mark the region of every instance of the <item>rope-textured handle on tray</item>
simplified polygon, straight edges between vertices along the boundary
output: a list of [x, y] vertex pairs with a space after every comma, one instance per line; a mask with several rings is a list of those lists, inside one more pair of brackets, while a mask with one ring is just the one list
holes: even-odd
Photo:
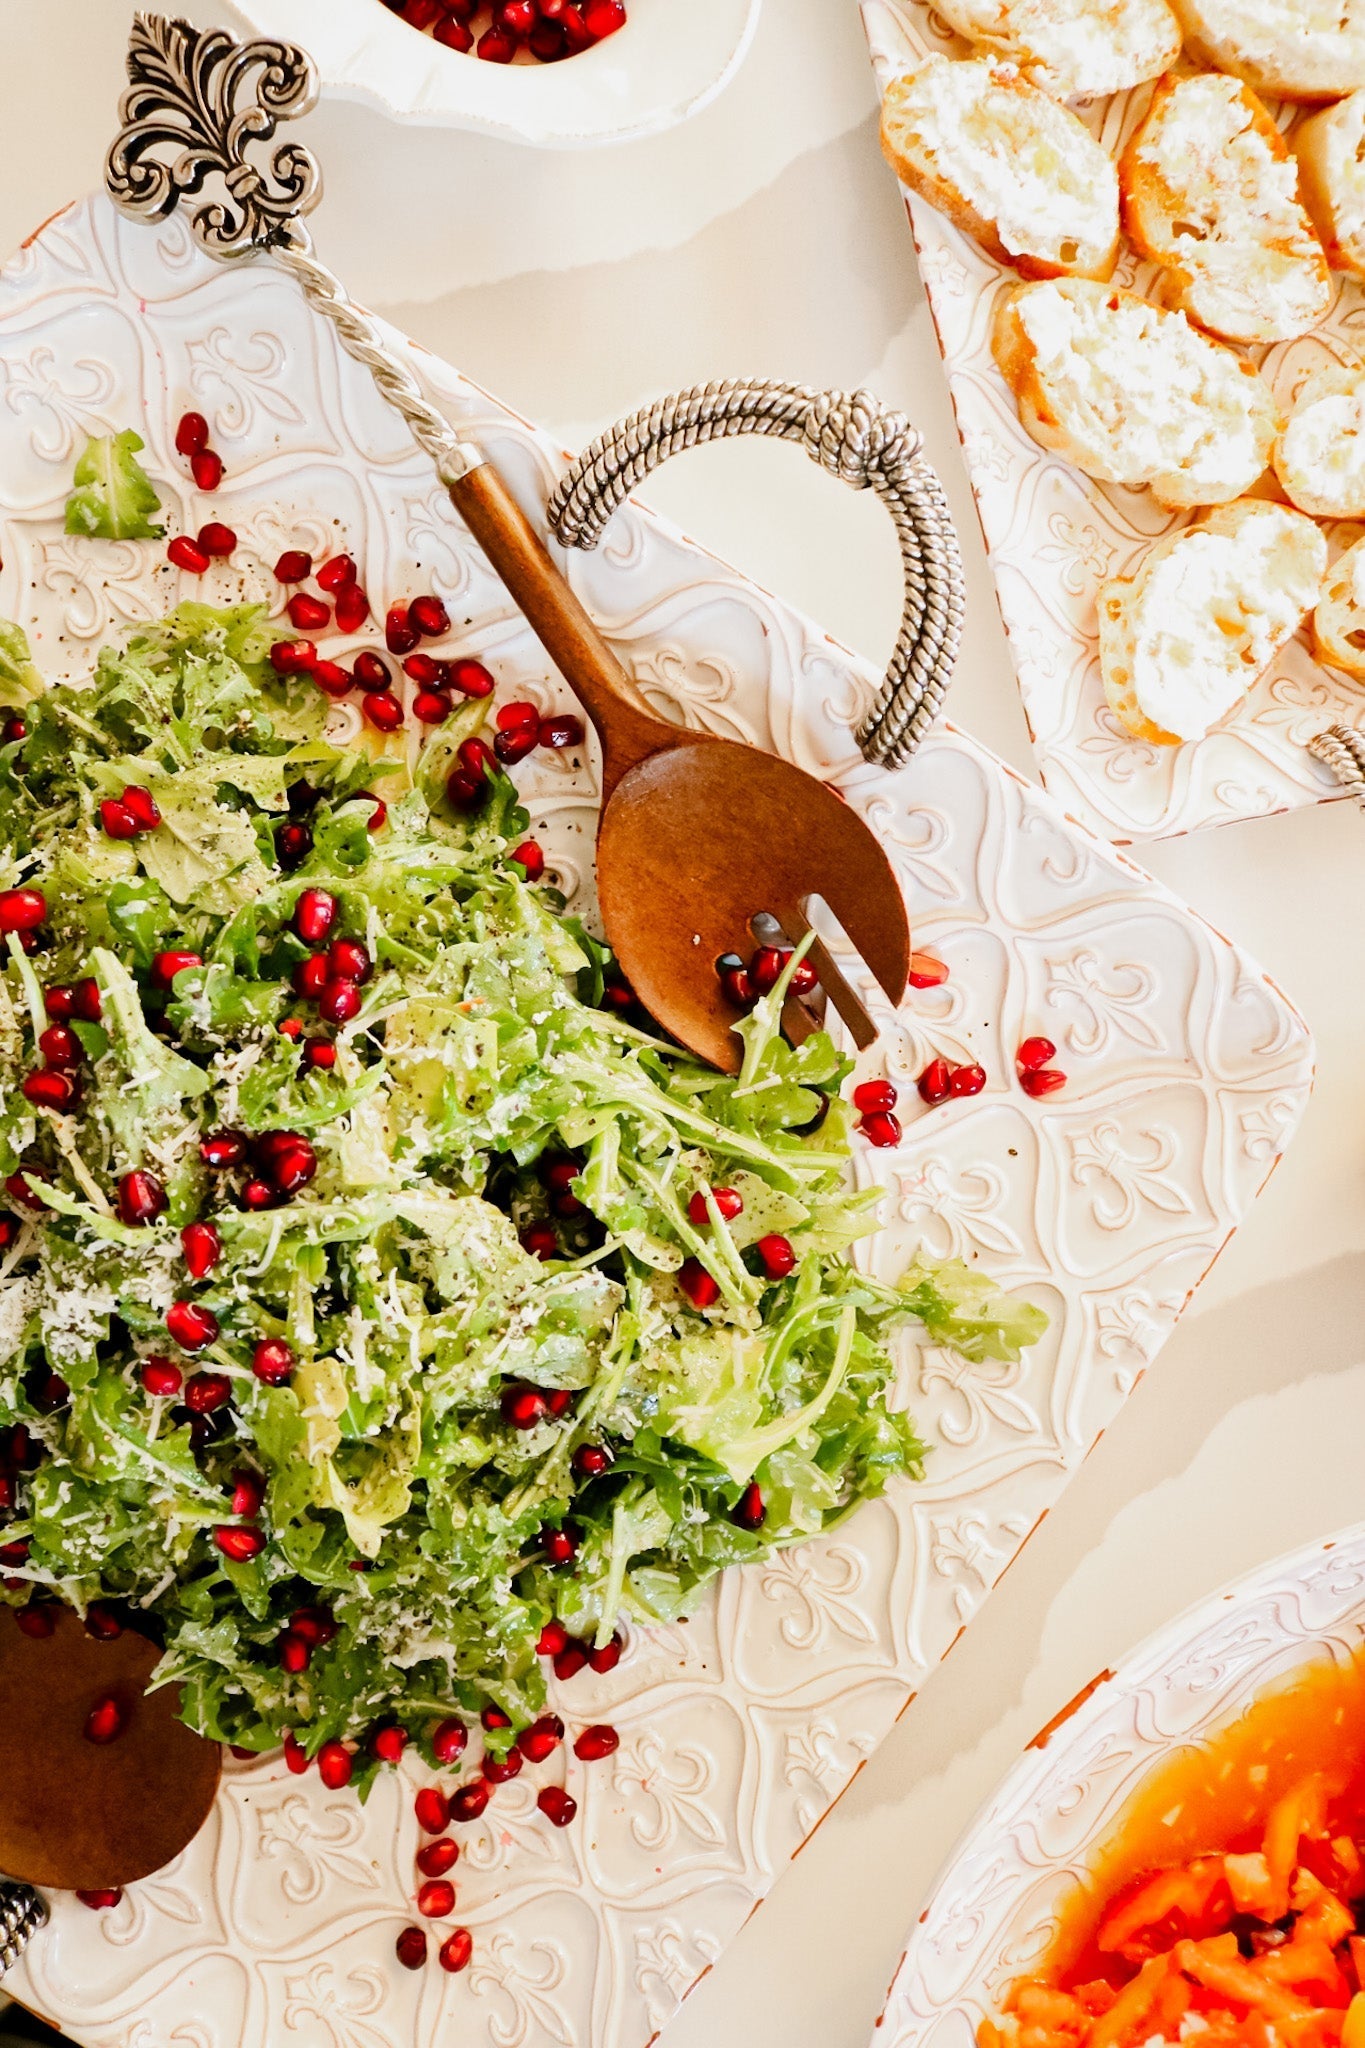
[[563, 544], [592, 549], [621, 501], [670, 455], [702, 443], [739, 434], [761, 434], [799, 442], [814, 461], [854, 488], [872, 488], [888, 507], [898, 532], [905, 577], [905, 602], [901, 629], [882, 689], [855, 736], [867, 759], [891, 767], [909, 759], [938, 714], [956, 659], [965, 605], [961, 558], [942, 485], [920, 454], [921, 438], [906, 418], [865, 391], [847, 393], [745, 379], [713, 383], [660, 400], [606, 431], [581, 454], [559, 482], [547, 506], [552, 529]]
[[1340, 725], [1323, 730], [1307, 742], [1308, 750], [1332, 772], [1346, 793], [1353, 797], [1365, 809], [1365, 733]]
[[7, 1974], [23, 1953], [33, 1935], [48, 1920], [48, 1909], [40, 1895], [28, 1886], [0, 1880], [0, 1978]]

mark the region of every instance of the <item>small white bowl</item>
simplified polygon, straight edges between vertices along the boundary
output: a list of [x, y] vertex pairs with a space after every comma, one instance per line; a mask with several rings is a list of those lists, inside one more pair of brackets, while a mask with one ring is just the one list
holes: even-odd
[[553, 63], [494, 64], [453, 51], [411, 27], [378, 0], [233, 0], [234, 10], [253, 32], [297, 42], [313, 56], [327, 91], [364, 101], [399, 119], [470, 129], [540, 148], [590, 147], [639, 139], [681, 123], [710, 102], [731, 78], [751, 42], [763, 0], [628, 0], [628, 21], [617, 33], [579, 55]]

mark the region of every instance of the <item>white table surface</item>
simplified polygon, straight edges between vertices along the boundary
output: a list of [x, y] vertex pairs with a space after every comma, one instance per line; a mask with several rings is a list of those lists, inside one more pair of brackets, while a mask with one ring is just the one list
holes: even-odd
[[[1319, 1041], [1319, 1088], [1290, 1156], [1121, 1418], [895, 1731], [666, 2033], [670, 2048], [865, 2048], [906, 1931], [952, 1841], [1021, 1746], [1082, 1684], [1154, 1626], [1226, 1577], [1365, 1512], [1365, 822], [1344, 802], [1143, 850], [1153, 871], [1249, 948], [1305, 1011]], [[648, 398], [711, 376], [748, 373], [875, 390], [916, 419], [953, 500], [967, 557], [970, 619], [951, 704], [954, 718], [1031, 773], [1027, 741], [900, 198], [877, 150], [874, 98], [855, 0], [769, 0], [752, 53], [727, 93], [686, 128], [619, 151], [549, 156], [433, 130], [403, 130], [356, 106], [326, 104], [308, 126], [330, 182], [315, 224], [319, 246], [356, 295], [575, 445]], [[899, 612], [898, 564], [889, 523], [871, 498], [841, 491], [792, 449], [740, 442], [683, 457], [649, 487], [649, 496], [692, 531], [874, 659], [889, 651]], [[113, 121], [132, 0], [0, 0], [0, 250], [97, 181]], [[184, 11], [205, 24], [229, 12], [199, 0]]]

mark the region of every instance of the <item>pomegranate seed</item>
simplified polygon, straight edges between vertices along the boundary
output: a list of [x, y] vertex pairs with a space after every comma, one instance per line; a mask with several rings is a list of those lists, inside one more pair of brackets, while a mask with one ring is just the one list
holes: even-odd
[[161, 824], [161, 814], [150, 790], [141, 785], [126, 785], [120, 798], [124, 807], [130, 811], [144, 830], [153, 830]]
[[368, 979], [372, 968], [368, 949], [358, 941], [343, 939], [333, 943], [327, 955], [328, 978], [335, 980], [348, 981], [362, 986]]
[[493, 778], [497, 773], [497, 764], [494, 754], [486, 742], [476, 736], [467, 739], [460, 745], [457, 757], [461, 768], [469, 775]]
[[930, 1105], [935, 1105], [947, 1099], [951, 1093], [951, 1070], [947, 1061], [941, 1058], [930, 1061], [919, 1077], [916, 1085], [921, 1098]]
[[183, 950], [167, 950], [155, 955], [152, 964], [153, 977], [166, 987], [172, 985], [178, 974], [203, 965], [201, 956], [194, 952]]
[[334, 1068], [337, 1056], [336, 1047], [328, 1041], [316, 1038], [307, 1040], [304, 1046], [304, 1057], [309, 1068], [326, 1071]]
[[462, 53], [467, 53], [473, 48], [474, 38], [472, 31], [452, 14], [438, 20], [433, 31], [434, 39], [447, 47]]
[[339, 1632], [337, 1624], [327, 1609], [306, 1606], [295, 1610], [290, 1619], [290, 1627], [307, 1641], [316, 1644], [332, 1641]]
[[532, 730], [538, 735], [540, 715], [536, 706], [530, 702], [518, 700], [503, 705], [497, 710], [495, 723], [499, 731]]
[[577, 5], [567, 5], [563, 15], [562, 21], [570, 54], [577, 54], [592, 46], [594, 40]]
[[583, 16], [586, 28], [594, 41], [600, 41], [619, 30], [627, 19], [626, 10], [623, 0], [587, 0]]
[[451, 700], [440, 690], [420, 690], [413, 699], [411, 707], [414, 717], [421, 723], [431, 725], [442, 724], [452, 711]]
[[36, 929], [46, 919], [48, 908], [45, 896], [39, 890], [16, 889], [0, 892], [0, 934], [20, 933]]
[[755, 1246], [766, 1276], [771, 1279], [782, 1279], [793, 1271], [797, 1262], [794, 1250], [789, 1240], [781, 1234], [769, 1234], [759, 1239]]
[[1035, 1036], [1024, 1039], [1015, 1057], [1018, 1067], [1026, 1072], [1045, 1067], [1056, 1057], [1057, 1048], [1053, 1042], [1043, 1036]]
[[818, 971], [808, 959], [803, 959], [793, 968], [788, 986], [791, 994], [799, 997], [810, 993], [818, 984]]
[[563, 1721], [556, 1715], [547, 1713], [517, 1736], [517, 1748], [528, 1762], [537, 1764], [546, 1760], [562, 1742], [565, 1733]]
[[579, 1162], [572, 1158], [562, 1158], [553, 1161], [543, 1168], [541, 1177], [548, 1188], [559, 1193], [567, 1191], [580, 1172]]
[[219, 1261], [222, 1249], [219, 1233], [213, 1224], [196, 1221], [184, 1227], [180, 1234], [183, 1255], [188, 1269], [194, 1279], [203, 1279]]
[[755, 1531], [763, 1525], [766, 1515], [766, 1508], [762, 1493], [757, 1483], [751, 1483], [744, 1491], [731, 1515], [732, 1521], [739, 1527], [748, 1531]]
[[755, 1001], [757, 993], [748, 970], [742, 967], [727, 967], [721, 975], [722, 988], [728, 1000], [737, 1007], [748, 1007]]
[[467, 1968], [472, 1958], [473, 1950], [473, 1936], [467, 1928], [457, 1928], [451, 1932], [438, 1950], [438, 1960], [442, 1968], [451, 1974], [458, 1974]]
[[536, 1224], [522, 1231], [520, 1241], [525, 1250], [543, 1261], [553, 1260], [559, 1256], [558, 1240], [552, 1227], [547, 1224]]
[[274, 642], [269, 651], [269, 660], [276, 673], [283, 675], [311, 674], [317, 665], [318, 653], [314, 642], [308, 639]]
[[255, 1377], [264, 1384], [271, 1386], [282, 1386], [288, 1384], [295, 1370], [297, 1361], [292, 1349], [283, 1339], [264, 1339], [256, 1344], [253, 1353], [252, 1370]]
[[99, 807], [101, 828], [106, 836], [118, 841], [132, 840], [141, 834], [142, 828], [132, 811], [116, 799], [106, 798], [101, 800]]
[[[711, 1197], [722, 1218], [730, 1222], [743, 1211], [743, 1199], [735, 1190], [723, 1187], [710, 1190]], [[708, 1227], [710, 1220], [706, 1191], [699, 1189], [691, 1197], [688, 1206], [689, 1220], [698, 1228]]]
[[356, 683], [366, 692], [391, 690], [392, 674], [381, 657], [373, 652], [367, 651], [356, 656], [352, 670]]
[[97, 1641], [109, 1641], [118, 1639], [123, 1632], [123, 1623], [109, 1607], [99, 1602], [91, 1602], [87, 1608], [84, 1619], [85, 1632]]
[[38, 1037], [38, 1048], [48, 1066], [58, 1068], [73, 1068], [79, 1066], [84, 1056], [80, 1041], [65, 1024], [54, 1024], [48, 1026]]
[[409, 1970], [415, 1971], [424, 1967], [427, 1957], [427, 1938], [422, 1930], [412, 1925], [402, 1929], [396, 1939], [395, 1950], [399, 1963]]
[[854, 1089], [852, 1098], [855, 1108], [863, 1114], [892, 1111], [897, 1105], [898, 1092], [894, 1084], [887, 1079], [865, 1081]]
[[455, 809], [466, 813], [476, 811], [484, 806], [490, 793], [489, 786], [485, 778], [458, 769], [448, 777], [446, 785], [446, 797]]
[[609, 1756], [619, 1748], [620, 1738], [614, 1728], [604, 1725], [595, 1725], [583, 1731], [574, 1743], [574, 1753], [581, 1761], [597, 1761]]
[[403, 656], [409, 654], [417, 646], [419, 635], [410, 622], [408, 606], [395, 605], [390, 607], [386, 616], [385, 633], [386, 644], [392, 655]]
[[480, 1767], [483, 1775], [490, 1784], [497, 1785], [509, 1781], [519, 1775], [524, 1765], [524, 1759], [519, 1749], [513, 1748], [505, 1758], [499, 1758], [490, 1752], [486, 1752], [481, 1761]]
[[571, 1824], [577, 1813], [577, 1802], [561, 1787], [552, 1785], [542, 1788], [537, 1797], [537, 1807], [555, 1827], [564, 1828]]
[[864, 1118], [860, 1126], [861, 1134], [876, 1148], [890, 1148], [899, 1144], [902, 1137], [902, 1127], [898, 1118], [891, 1112], [873, 1112]]
[[319, 586], [333, 596], [344, 587], [354, 584], [357, 579], [357, 566], [350, 554], [342, 553], [331, 558], [318, 570], [316, 579]]
[[320, 660], [313, 666], [312, 679], [317, 687], [330, 697], [338, 699], [348, 694], [352, 686], [352, 677], [339, 663], [329, 660]]
[[450, 618], [444, 602], [433, 595], [421, 595], [410, 603], [408, 610], [410, 624], [424, 637], [437, 638], [450, 631]]
[[177, 536], [170, 541], [166, 551], [167, 559], [175, 566], [188, 573], [201, 575], [207, 571], [210, 565], [210, 556], [189, 536]]
[[309, 1760], [305, 1751], [291, 1732], [285, 1732], [283, 1739], [283, 1748], [286, 1765], [291, 1773], [297, 1775], [305, 1774], [309, 1767]]
[[276, 1188], [283, 1196], [293, 1195], [312, 1182], [317, 1170], [317, 1159], [313, 1146], [304, 1140], [278, 1153], [270, 1173]]
[[417, 1852], [415, 1859], [418, 1870], [426, 1877], [442, 1877], [458, 1862], [460, 1852], [458, 1844], [450, 1837], [446, 1836], [426, 1845]]
[[547, 1392], [546, 1397], [548, 1410], [551, 1416], [558, 1418], [568, 1411], [576, 1398], [572, 1389], [555, 1389]]
[[[578, 1543], [575, 1535], [567, 1526], [544, 1531], [542, 1539], [547, 1561], [553, 1566], [560, 1566], [571, 1562], [577, 1555]], [[559, 1660], [555, 1660], [557, 1669]]]
[[349, 1783], [352, 1775], [353, 1763], [352, 1753], [344, 1743], [335, 1738], [323, 1743], [316, 1756], [320, 1775], [325, 1786], [329, 1789], [340, 1789]]
[[244, 1183], [241, 1192], [241, 1202], [248, 1211], [259, 1211], [273, 1207], [277, 1198], [277, 1191], [268, 1182], [253, 1176]]
[[291, 976], [291, 984], [297, 994], [306, 1000], [316, 1000], [329, 979], [327, 954], [320, 952], [310, 956], [295, 967]]
[[123, 1898], [122, 1888], [103, 1888], [91, 1890], [77, 1890], [76, 1895], [82, 1904], [93, 1910], [106, 1910], [117, 1906]]
[[362, 999], [354, 983], [340, 978], [327, 981], [318, 999], [319, 1014], [327, 1021], [339, 1025], [348, 1022], [357, 1015], [361, 1007]]
[[70, 1075], [55, 1069], [49, 1069], [27, 1074], [22, 1083], [22, 1093], [33, 1105], [60, 1111], [70, 1108], [76, 1093], [76, 1084]]
[[127, 1723], [127, 1715], [121, 1702], [112, 1695], [105, 1695], [91, 1707], [83, 1731], [86, 1740], [97, 1745], [108, 1745], [123, 1733]]
[[126, 1226], [139, 1227], [149, 1225], [167, 1208], [167, 1196], [161, 1184], [154, 1176], [142, 1170], [133, 1170], [121, 1177], [118, 1189], [117, 1206], [120, 1219]]
[[304, 942], [311, 945], [321, 945], [327, 938], [335, 922], [339, 907], [337, 898], [328, 891], [318, 888], [307, 888], [302, 892], [295, 906], [293, 921], [295, 931]]
[[241, 1134], [230, 1131], [219, 1131], [200, 1142], [200, 1155], [205, 1165], [214, 1170], [226, 1169], [240, 1164], [246, 1155], [246, 1140]]
[[158, 1398], [168, 1398], [179, 1394], [183, 1383], [183, 1372], [172, 1360], [160, 1355], [152, 1355], [144, 1361], [140, 1370], [141, 1383], [148, 1394]]
[[364, 696], [362, 704], [362, 715], [377, 731], [390, 732], [398, 729], [404, 722], [403, 708], [398, 699], [389, 692], [374, 692]]
[[484, 699], [492, 694], [496, 686], [494, 677], [483, 664], [471, 659], [460, 659], [444, 664], [446, 685], [473, 699]]
[[232, 1398], [232, 1383], [227, 1374], [200, 1372], [192, 1375], [184, 1387], [184, 1403], [194, 1415], [209, 1414], [227, 1405]]
[[606, 1645], [590, 1650], [588, 1658], [589, 1666], [596, 1674], [603, 1675], [615, 1669], [620, 1662], [624, 1647], [620, 1636], [614, 1636]]
[[43, 1639], [51, 1636], [55, 1629], [55, 1619], [49, 1606], [30, 1605], [15, 1611], [16, 1624], [22, 1633], [33, 1639]]
[[465, 1751], [468, 1739], [468, 1733], [465, 1723], [457, 1717], [449, 1717], [438, 1724], [431, 1738], [432, 1751], [438, 1761], [447, 1764], [455, 1762]]
[[931, 955], [915, 952], [911, 956], [908, 980], [911, 987], [921, 989], [937, 986], [949, 979], [949, 969], [946, 963]]
[[176, 427], [174, 444], [178, 453], [188, 458], [201, 451], [207, 446], [209, 430], [206, 418], [198, 411], [189, 411], [182, 415]]
[[275, 565], [274, 573], [277, 580], [284, 584], [304, 581], [312, 573], [312, 556], [306, 552], [299, 550], [286, 550], [280, 556]]
[[416, 1900], [417, 1909], [425, 1918], [446, 1918], [453, 1912], [456, 1900], [455, 1887], [446, 1879], [434, 1879], [425, 1881], [419, 1888]]
[[523, 1431], [535, 1428], [545, 1417], [547, 1406], [544, 1395], [537, 1389], [526, 1387], [515, 1387], [504, 1390], [501, 1397], [501, 1410], [504, 1421], [514, 1428]]
[[516, 51], [516, 40], [499, 26], [488, 29], [479, 39], [476, 46], [476, 55], [485, 61], [500, 63], [510, 63]]
[[451, 1808], [449, 1797], [437, 1786], [426, 1786], [418, 1790], [414, 1802], [414, 1809], [419, 1827], [425, 1832], [432, 1835], [442, 1835], [449, 1824]]
[[219, 1323], [212, 1313], [198, 1303], [186, 1300], [174, 1300], [166, 1312], [165, 1321], [168, 1332], [181, 1348], [190, 1351], [200, 1349], [216, 1340], [219, 1334]]
[[374, 796], [372, 792], [364, 791], [359, 795], [372, 803], [374, 807], [367, 822], [367, 830], [372, 833], [381, 830], [387, 822], [387, 806], [384, 801]]
[[689, 1257], [683, 1264], [677, 1276], [679, 1285], [689, 1301], [698, 1309], [704, 1309], [712, 1305], [718, 1299], [720, 1292], [719, 1284], [696, 1258]]
[[207, 494], [217, 490], [223, 478], [224, 466], [220, 457], [212, 450], [202, 449], [191, 456], [191, 471], [196, 487]]
[[48, 1017], [58, 1022], [66, 1022], [74, 1013], [74, 998], [72, 989], [67, 986], [60, 985], [47, 989], [44, 993], [45, 1010]]
[[538, 736], [534, 730], [522, 727], [509, 731], [499, 731], [494, 738], [494, 751], [498, 760], [506, 766], [513, 765], [530, 754], [538, 746]]
[[404, 675], [423, 688], [433, 688], [441, 682], [443, 664], [426, 654], [416, 653], [402, 662]]
[[358, 632], [369, 617], [370, 607], [368, 596], [358, 584], [351, 584], [344, 587], [337, 593], [335, 601], [335, 622], [338, 631], [348, 635]]
[[532, 0], [505, 0], [499, 11], [499, 23], [510, 33], [523, 39], [530, 34], [536, 23], [537, 10]]
[[541, 1657], [556, 1657], [569, 1645], [570, 1638], [566, 1629], [556, 1620], [551, 1620], [543, 1628], [537, 1644], [537, 1654]]
[[1025, 1071], [1020, 1076], [1021, 1085], [1031, 1097], [1039, 1098], [1056, 1092], [1066, 1086], [1067, 1075], [1058, 1069], [1044, 1067]]
[[231, 555], [238, 545], [238, 537], [235, 531], [224, 523], [214, 520], [201, 528], [197, 537], [197, 543], [201, 550], [211, 557], [226, 557]]
[[306, 1670], [311, 1658], [311, 1646], [301, 1637], [291, 1631], [285, 1631], [280, 1637], [278, 1646], [281, 1669], [292, 1675], [297, 1675]]
[[980, 1093], [987, 1085], [987, 1076], [984, 1068], [976, 1064], [958, 1066], [951, 1075], [950, 1088], [953, 1097], [969, 1097]]
[[331, 621], [331, 608], [320, 600], [305, 592], [298, 592], [289, 600], [286, 608], [291, 622], [299, 633], [309, 633], [324, 629]]
[[29, 1387], [30, 1398], [41, 1413], [52, 1414], [70, 1402], [70, 1388], [65, 1379], [55, 1372], [48, 1371], [35, 1388], [30, 1380]]
[[574, 1453], [572, 1464], [575, 1474], [581, 1478], [592, 1479], [602, 1475], [611, 1468], [614, 1458], [612, 1453], [606, 1446], [583, 1445]]
[[522, 867], [527, 881], [533, 883], [538, 881], [543, 877], [545, 870], [545, 858], [542, 848], [535, 840], [526, 840], [512, 850], [508, 858]]
[[583, 745], [585, 734], [582, 720], [575, 716], [566, 715], [542, 719], [539, 728], [539, 741], [542, 746], [556, 750], [563, 750]]
[[27, 736], [29, 730], [26, 722], [19, 714], [12, 714], [5, 718], [0, 728], [0, 740], [7, 744], [22, 742]]
[[[27, 1562], [31, 1547], [30, 1538], [19, 1538], [0, 1546], [0, 1562], [7, 1566], [17, 1566]], [[21, 1579], [5, 1581], [8, 1590], [22, 1590], [26, 1582]]]
[[748, 967], [748, 973], [754, 985], [760, 993], [766, 994], [775, 986], [781, 975], [787, 957], [776, 947], [761, 947], [754, 953]]
[[380, 1761], [395, 1764], [400, 1760], [408, 1740], [406, 1729], [395, 1725], [376, 1730], [371, 1740], [371, 1751]]
[[511, 1719], [500, 1707], [490, 1704], [481, 1711], [480, 1718], [481, 1725], [485, 1732], [495, 1732], [511, 1727]]
[[485, 1779], [479, 1778], [470, 1781], [458, 1787], [452, 1795], [450, 1802], [451, 1818], [457, 1822], [468, 1823], [480, 1818], [488, 1806], [492, 1789]]
[[559, 22], [542, 20], [536, 24], [528, 39], [527, 45], [532, 54], [541, 62], [554, 62], [568, 54], [566, 31]]
[[234, 1474], [230, 1505], [233, 1515], [247, 1520], [254, 1519], [258, 1514], [264, 1499], [265, 1487], [263, 1479], [256, 1473], [243, 1469]]

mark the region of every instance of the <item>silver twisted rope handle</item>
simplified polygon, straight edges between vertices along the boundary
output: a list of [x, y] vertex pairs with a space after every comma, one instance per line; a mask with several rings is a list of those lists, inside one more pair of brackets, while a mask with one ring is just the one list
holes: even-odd
[[892, 767], [909, 759], [938, 714], [956, 659], [965, 605], [961, 557], [942, 486], [920, 454], [921, 438], [907, 419], [865, 391], [847, 393], [755, 380], [714, 382], [663, 399], [614, 426], [592, 443], [566, 472], [548, 502], [551, 528], [563, 544], [592, 549], [623, 499], [671, 454], [710, 441], [741, 434], [759, 434], [799, 442], [813, 461], [854, 488], [872, 488], [889, 509], [899, 537], [905, 580], [905, 603], [900, 631], [881, 691], [855, 736], [867, 759]]
[[1307, 742], [1308, 751], [1329, 768], [1347, 794], [1365, 808], [1365, 733], [1340, 725], [1325, 729]]
[[46, 1903], [38, 1893], [28, 1886], [0, 1880], [0, 1978], [7, 1974], [24, 1952], [34, 1933], [47, 1922], [49, 1915]]

